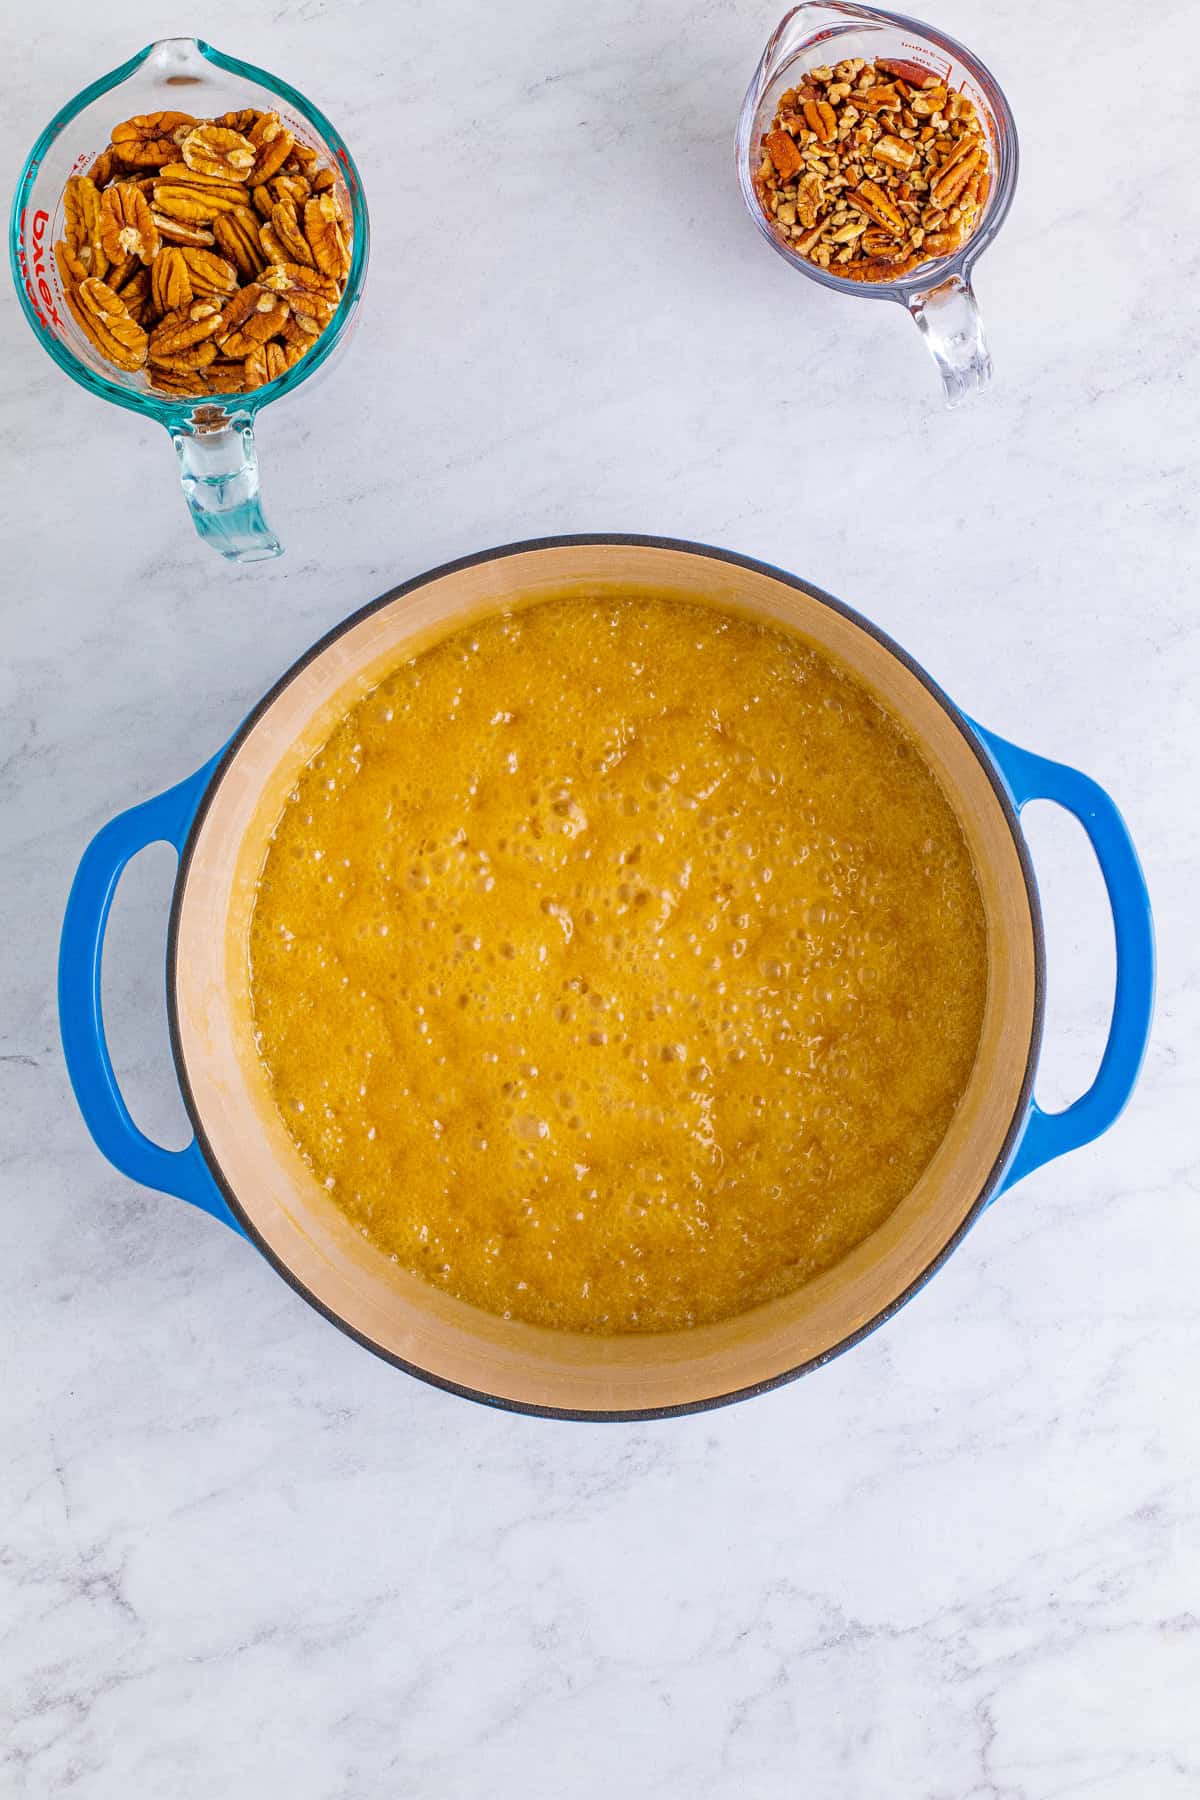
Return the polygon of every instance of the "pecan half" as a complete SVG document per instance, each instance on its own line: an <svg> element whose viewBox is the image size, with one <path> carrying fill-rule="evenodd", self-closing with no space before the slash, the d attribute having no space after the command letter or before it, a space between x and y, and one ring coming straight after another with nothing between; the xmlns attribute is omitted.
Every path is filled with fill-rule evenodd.
<svg viewBox="0 0 1200 1800"><path fill-rule="evenodd" d="M897 263L903 260L907 253L904 245L889 231L874 225L866 229L861 235L860 246L863 252L868 258L886 264Z"/></svg>
<svg viewBox="0 0 1200 1800"><path fill-rule="evenodd" d="M269 223L262 225L260 235L263 248L270 256L273 262L289 262L313 266L315 258L300 224L295 207L291 202L277 202L272 209Z"/></svg>
<svg viewBox="0 0 1200 1800"><path fill-rule="evenodd" d="M149 362L153 365L176 372L203 370L215 360L218 347L209 339L173 352L155 351L152 343L149 352Z"/></svg>
<svg viewBox="0 0 1200 1800"><path fill-rule="evenodd" d="M105 253L114 265L129 256L137 257L143 264L150 265L158 254L161 239L152 217L150 208L142 191L134 183L120 182L107 187L101 197L100 214L100 234Z"/></svg>
<svg viewBox="0 0 1200 1800"><path fill-rule="evenodd" d="M311 178L320 164L320 154L296 137L291 153L284 166L289 172L298 173Z"/></svg>
<svg viewBox="0 0 1200 1800"><path fill-rule="evenodd" d="M255 125L264 115L256 109L250 108L239 111L232 111L213 120L214 125L232 130L249 138Z"/></svg>
<svg viewBox="0 0 1200 1800"><path fill-rule="evenodd" d="M90 178L75 176L67 181L63 196L64 224L64 236L73 253L82 259L85 249L90 252L94 244L100 243L100 193Z"/></svg>
<svg viewBox="0 0 1200 1800"><path fill-rule="evenodd" d="M213 250L188 247L179 251L189 271L192 291L196 298L216 298L223 305L228 296L235 292L238 286L238 272L235 266Z"/></svg>
<svg viewBox="0 0 1200 1800"><path fill-rule="evenodd" d="M242 183L254 166L257 154L253 144L238 131L213 124L196 126L183 140L181 147L183 160L194 172L213 178Z"/></svg>
<svg viewBox="0 0 1200 1800"><path fill-rule="evenodd" d="M151 291L155 308L160 316L177 311L190 305L193 295L190 273L182 248L164 244L151 267Z"/></svg>
<svg viewBox="0 0 1200 1800"><path fill-rule="evenodd" d="M244 362L227 362L218 359L203 372L208 391L215 393L239 393L245 390Z"/></svg>
<svg viewBox="0 0 1200 1800"><path fill-rule="evenodd" d="M850 197L868 217L895 235L901 234L905 226L904 216L876 182L867 180L851 193Z"/></svg>
<svg viewBox="0 0 1200 1800"><path fill-rule="evenodd" d="M803 165L800 153L794 140L789 133L783 130L774 130L765 139L765 148L779 176L785 181L797 174Z"/></svg>
<svg viewBox="0 0 1200 1800"><path fill-rule="evenodd" d="M219 187L215 184L189 184L174 182L159 182L154 189L154 206L156 211L190 224L208 224L221 212L235 209L245 203L246 191L236 186Z"/></svg>
<svg viewBox="0 0 1200 1800"><path fill-rule="evenodd" d="M193 116L180 112L165 111L131 118L113 129L110 147L118 160L133 167L158 167L178 154L179 146L195 125Z"/></svg>
<svg viewBox="0 0 1200 1800"><path fill-rule="evenodd" d="M803 104L802 113L806 125L815 135L819 142L826 143L832 141L836 132L836 117L833 107L825 100L807 100Z"/></svg>
<svg viewBox="0 0 1200 1800"><path fill-rule="evenodd" d="M798 185L797 211L801 224L810 229L816 222L819 211L824 201L824 191L821 179L814 171L803 176Z"/></svg>
<svg viewBox="0 0 1200 1800"><path fill-rule="evenodd" d="M295 137L274 112L268 112L261 115L248 135L248 140L255 151L255 160L246 179L253 185L265 183L279 171L292 153Z"/></svg>
<svg viewBox="0 0 1200 1800"><path fill-rule="evenodd" d="M944 209L952 205L971 179L981 160L982 151L978 143L966 139L942 166L930 189L930 199L934 205Z"/></svg>
<svg viewBox="0 0 1200 1800"><path fill-rule="evenodd" d="M148 379L152 388L175 397L187 398L205 396L209 391L209 385L204 376L198 370L169 368L151 364L147 370Z"/></svg>
<svg viewBox="0 0 1200 1800"><path fill-rule="evenodd" d="M350 265L350 254L336 200L331 194L323 193L306 202L304 210L304 229L316 267L335 282L346 279Z"/></svg>
<svg viewBox="0 0 1200 1800"><path fill-rule="evenodd" d="M137 371L147 360L147 335L130 315L121 298L99 278L88 277L75 289L65 289L67 302L78 323L105 358L127 372Z"/></svg>
<svg viewBox="0 0 1200 1800"><path fill-rule="evenodd" d="M209 246L214 242L213 233L203 225L189 223L169 216L153 208L151 214L162 240L175 244Z"/></svg>
<svg viewBox="0 0 1200 1800"><path fill-rule="evenodd" d="M246 358L244 364L245 382L248 389L257 388L285 373L289 365L284 347L274 341L256 347Z"/></svg>
<svg viewBox="0 0 1200 1800"><path fill-rule="evenodd" d="M149 342L149 353L152 359L158 361L174 356L215 336L221 327L222 317L220 310L212 301L196 300L165 315L151 334Z"/></svg>
<svg viewBox="0 0 1200 1800"><path fill-rule="evenodd" d="M116 160L111 145L97 157L85 173L87 179L91 180L99 190L106 185L114 171Z"/></svg>
<svg viewBox="0 0 1200 1800"><path fill-rule="evenodd" d="M258 219L249 208L239 208L229 212L218 214L212 226L214 240L224 256L234 264L242 277L253 279L269 260L262 249Z"/></svg>
<svg viewBox="0 0 1200 1800"><path fill-rule="evenodd" d="M243 359L259 345L282 332L289 316L288 301L257 284L252 284L235 295L222 314L217 339L224 356L230 360Z"/></svg>
<svg viewBox="0 0 1200 1800"><path fill-rule="evenodd" d="M115 289L130 315L144 329L148 319L154 309L151 291L151 270L135 265L134 271L125 282Z"/></svg>

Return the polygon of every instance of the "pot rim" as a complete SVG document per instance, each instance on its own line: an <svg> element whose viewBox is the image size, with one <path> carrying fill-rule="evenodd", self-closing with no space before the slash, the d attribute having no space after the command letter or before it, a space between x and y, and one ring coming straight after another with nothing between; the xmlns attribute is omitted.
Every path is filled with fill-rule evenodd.
<svg viewBox="0 0 1200 1800"><path fill-rule="evenodd" d="M584 533L540 537L517 541L459 557L406 580L343 618L294 661L261 697L226 744L197 805L179 859L168 924L166 968L167 1010L171 1051L181 1096L204 1160L233 1217L251 1243L297 1294L339 1330L376 1356L433 1387L508 1412L569 1421L628 1423L685 1416L724 1407L786 1385L834 1360L891 1319L943 1265L990 1204L1027 1121L1041 1045L1045 1002L1045 943L1036 879L1016 809L996 766L965 714L907 651L869 619L815 585L769 563L733 551L684 539L632 533ZM457 1383L398 1356L355 1327L316 1296L266 1242L226 1178L209 1141L185 1065L177 999L178 929L190 868L213 798L242 746L280 694L339 638L383 607L439 579L477 565L531 552L589 546L632 546L663 549L717 561L773 578L840 614L874 639L913 675L944 710L982 767L1010 829L1022 874L1032 930L1034 961L1033 1018L1018 1100L998 1155L971 1208L946 1243L906 1288L870 1320L827 1349L789 1369L727 1393L671 1405L617 1410L573 1409L511 1399Z"/></svg>

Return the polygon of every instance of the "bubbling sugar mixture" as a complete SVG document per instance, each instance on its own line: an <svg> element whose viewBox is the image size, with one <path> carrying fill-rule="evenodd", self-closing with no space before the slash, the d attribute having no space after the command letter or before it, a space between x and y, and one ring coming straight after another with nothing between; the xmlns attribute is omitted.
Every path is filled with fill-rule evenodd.
<svg viewBox="0 0 1200 1800"><path fill-rule="evenodd" d="M986 995L986 924L968 849L946 798L911 740L858 682L797 636L700 606L642 593L618 598L561 597L460 630L397 668L349 712L302 773L270 840L248 943L257 1041L287 1131L333 1200L380 1250L458 1298L503 1316L560 1329L609 1334L670 1331L724 1318L791 1291L837 1262L881 1224L912 1187L941 1142L973 1067Z"/></svg>

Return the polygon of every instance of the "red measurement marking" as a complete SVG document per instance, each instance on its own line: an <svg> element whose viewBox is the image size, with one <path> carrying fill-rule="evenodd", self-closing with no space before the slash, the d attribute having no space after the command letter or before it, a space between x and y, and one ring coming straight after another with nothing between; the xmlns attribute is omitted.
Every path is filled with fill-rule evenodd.
<svg viewBox="0 0 1200 1800"><path fill-rule="evenodd" d="M22 211L18 239L18 257L25 291L43 328L50 331L52 325L64 329L64 323L48 280L46 234L50 221L48 213L40 209L33 213L31 222L27 211Z"/></svg>
<svg viewBox="0 0 1200 1800"><path fill-rule="evenodd" d="M352 193L358 193L357 184L350 166L349 159L344 147L339 147L335 153L336 159L343 167L348 188Z"/></svg>

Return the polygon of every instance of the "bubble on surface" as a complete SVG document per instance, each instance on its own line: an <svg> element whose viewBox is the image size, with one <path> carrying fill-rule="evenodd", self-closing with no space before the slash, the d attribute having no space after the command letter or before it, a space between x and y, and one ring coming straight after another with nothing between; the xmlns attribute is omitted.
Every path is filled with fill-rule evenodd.
<svg viewBox="0 0 1200 1800"><path fill-rule="evenodd" d="M383 1253L469 1302L511 1318L605 1333L682 1329L755 1306L829 1268L888 1216L940 1143L974 1056L986 984L982 906L959 827L927 767L867 693L802 641L744 619L652 598L550 601L509 618L486 619L399 666L344 720L292 789L262 869L250 943L255 1032L288 1130L333 1200Z"/></svg>

